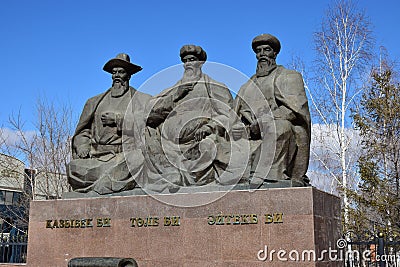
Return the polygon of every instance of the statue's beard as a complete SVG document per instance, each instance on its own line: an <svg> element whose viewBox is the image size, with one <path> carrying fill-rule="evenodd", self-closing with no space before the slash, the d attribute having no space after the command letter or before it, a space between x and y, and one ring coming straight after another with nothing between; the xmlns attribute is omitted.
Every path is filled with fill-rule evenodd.
<svg viewBox="0 0 400 267"><path fill-rule="evenodd" d="M184 82L194 82L198 81L201 77L202 73L201 68L202 67L198 66L188 65L190 66L185 66L185 68L182 80Z"/></svg>
<svg viewBox="0 0 400 267"><path fill-rule="evenodd" d="M257 68L256 72L257 76L265 76L269 75L272 70L276 68L276 62L274 58L268 57L264 57L263 60L259 60L257 64Z"/></svg>
<svg viewBox="0 0 400 267"><path fill-rule="evenodd" d="M112 96L120 96L124 94L129 87L129 83L128 82L121 79L118 79L118 83L115 79L113 82L111 92Z"/></svg>

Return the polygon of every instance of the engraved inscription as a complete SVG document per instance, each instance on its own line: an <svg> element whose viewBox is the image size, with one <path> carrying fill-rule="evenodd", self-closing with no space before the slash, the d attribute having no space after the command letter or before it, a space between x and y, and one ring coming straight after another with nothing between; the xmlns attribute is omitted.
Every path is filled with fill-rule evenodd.
<svg viewBox="0 0 400 267"><path fill-rule="evenodd" d="M93 219L89 218L85 219L71 219L67 220L63 219L56 220L58 219L52 220L46 220L46 228L54 229L55 228L92 228L93 226Z"/></svg>

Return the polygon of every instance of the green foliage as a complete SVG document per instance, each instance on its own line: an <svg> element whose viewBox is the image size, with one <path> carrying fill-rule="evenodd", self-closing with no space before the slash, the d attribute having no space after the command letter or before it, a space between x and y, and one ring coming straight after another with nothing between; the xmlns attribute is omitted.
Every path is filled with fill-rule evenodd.
<svg viewBox="0 0 400 267"><path fill-rule="evenodd" d="M354 215L354 226L365 225L366 220L374 222L374 228L383 228L387 232L398 232L400 228L399 218L400 216L400 189L399 185L400 177L400 85L396 80L396 73L393 66L383 63L379 70L373 70L371 74L372 81L369 87L363 94L360 109L353 113L354 121L362 139L363 154L359 158L358 162L361 181L359 193L352 195L356 203L357 210ZM362 217L359 212L363 213Z"/></svg>

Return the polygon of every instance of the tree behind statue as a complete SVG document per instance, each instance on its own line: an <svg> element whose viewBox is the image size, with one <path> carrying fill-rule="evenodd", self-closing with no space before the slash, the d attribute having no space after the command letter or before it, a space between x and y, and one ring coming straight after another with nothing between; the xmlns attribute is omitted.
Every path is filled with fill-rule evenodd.
<svg viewBox="0 0 400 267"><path fill-rule="evenodd" d="M368 88L362 95L361 107L353 115L356 126L359 131L362 138L362 144L363 152L358 161L361 181L360 192L355 197L359 205L354 218L356 228L371 228L372 226L366 220L373 221L377 229L390 231L388 233L400 233L400 224L398 219L400 215L400 84L398 78L398 72L389 60L385 59L378 68L373 69L371 76L372 80ZM365 214L357 214L361 212Z"/></svg>

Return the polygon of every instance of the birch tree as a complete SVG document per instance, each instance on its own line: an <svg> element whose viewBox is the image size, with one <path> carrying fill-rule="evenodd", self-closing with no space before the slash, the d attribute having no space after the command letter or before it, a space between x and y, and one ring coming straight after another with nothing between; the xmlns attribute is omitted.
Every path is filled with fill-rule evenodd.
<svg viewBox="0 0 400 267"><path fill-rule="evenodd" d="M313 138L327 139L323 143L329 143L329 147L314 147L313 151L316 162L324 175L331 178L332 187L338 187L342 195L344 209L344 221L346 226L349 222L349 209L350 205L349 192L354 181L356 172L355 166L356 158L352 158L351 150L358 135L354 130L350 116L350 110L355 104L360 92L363 76L371 58L372 40L369 22L364 12L360 11L352 1L340 0L332 4L328 9L319 29L314 36L315 49L317 53L316 68L316 86L311 91L312 97L312 106L314 110L314 128L319 127L318 135Z"/></svg>

